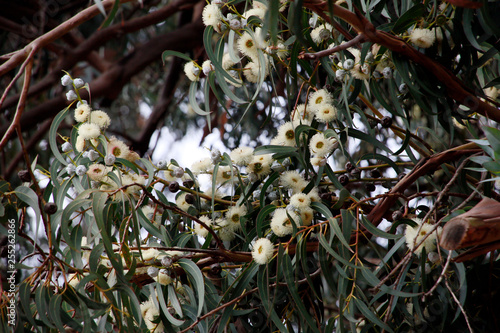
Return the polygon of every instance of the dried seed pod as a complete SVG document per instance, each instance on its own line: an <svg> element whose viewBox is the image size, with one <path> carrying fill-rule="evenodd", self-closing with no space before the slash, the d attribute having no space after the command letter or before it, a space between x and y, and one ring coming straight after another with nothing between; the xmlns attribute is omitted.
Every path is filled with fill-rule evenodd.
<svg viewBox="0 0 500 333"><path fill-rule="evenodd" d="M373 178L380 178L381 176L381 174L379 170L378 169L374 169L370 171L370 177Z"/></svg>
<svg viewBox="0 0 500 333"><path fill-rule="evenodd" d="M29 171L27 170L22 170L18 172L18 177L19 177L21 181L25 182L29 182L31 181L31 177Z"/></svg>
<svg viewBox="0 0 500 333"><path fill-rule="evenodd" d="M355 167L350 171L350 175L357 179L359 178L361 173L360 169L359 169Z"/></svg>
<svg viewBox="0 0 500 333"><path fill-rule="evenodd" d="M183 186L187 188L190 188L194 186L194 181L190 179L183 181Z"/></svg>
<svg viewBox="0 0 500 333"><path fill-rule="evenodd" d="M195 202L195 198L193 194L189 193L185 196L185 199L186 203L190 204L194 204Z"/></svg>
<svg viewBox="0 0 500 333"><path fill-rule="evenodd" d="M365 186L365 187L368 192L372 192L375 191L376 188L374 184L372 183L367 183Z"/></svg>
<svg viewBox="0 0 500 333"><path fill-rule="evenodd" d="M397 210L392 213L392 217L393 221L397 221L403 218L403 212L402 214L401 210Z"/></svg>
<svg viewBox="0 0 500 333"><path fill-rule="evenodd" d="M169 191L173 193L177 193L175 192L179 191L179 183L177 182L171 182L168 187Z"/></svg>
<svg viewBox="0 0 500 333"><path fill-rule="evenodd" d="M381 119L381 126L384 128L388 128L392 125L393 121L392 117L386 116Z"/></svg>
<svg viewBox="0 0 500 333"><path fill-rule="evenodd" d="M338 180L342 186L344 186L348 184L349 183L349 179L348 175L344 174L340 176L339 175Z"/></svg>
<svg viewBox="0 0 500 333"><path fill-rule="evenodd" d="M354 170L354 166L351 162L347 162L345 165L345 168L347 172L351 172L352 170L353 168Z"/></svg>
<svg viewBox="0 0 500 333"><path fill-rule="evenodd" d="M44 205L44 210L47 214L51 215L55 213L56 213L58 208L56 204L52 202L49 202Z"/></svg>

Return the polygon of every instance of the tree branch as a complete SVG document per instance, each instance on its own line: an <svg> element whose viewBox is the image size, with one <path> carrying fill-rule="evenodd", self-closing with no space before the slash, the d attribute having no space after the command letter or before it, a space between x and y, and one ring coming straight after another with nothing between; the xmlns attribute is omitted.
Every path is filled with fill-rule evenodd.
<svg viewBox="0 0 500 333"><path fill-rule="evenodd" d="M422 66L438 80L446 88L448 96L460 103L470 108L471 110L497 122L500 122L500 111L495 107L481 100L460 80L448 69L425 55L409 45L402 39L387 32L377 30L374 25L359 13L354 13L336 4L332 4L334 15L347 22L360 34L364 34L368 41L379 44L400 55ZM303 5L319 14L328 11L328 6L326 1L316 0L305 0ZM331 23L331 18L327 17Z"/></svg>

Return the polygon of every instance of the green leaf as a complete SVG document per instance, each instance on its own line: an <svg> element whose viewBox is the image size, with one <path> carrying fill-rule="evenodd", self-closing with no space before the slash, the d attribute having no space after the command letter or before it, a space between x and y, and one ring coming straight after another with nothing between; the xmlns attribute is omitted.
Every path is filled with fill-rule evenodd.
<svg viewBox="0 0 500 333"><path fill-rule="evenodd" d="M370 144L373 146L385 151L389 153L389 154L393 154L393 152L383 143L372 137L367 134L352 128L348 128L348 135L354 137Z"/></svg>
<svg viewBox="0 0 500 333"><path fill-rule="evenodd" d="M240 295L246 290L247 290L250 283L259 269L259 265L258 265L253 262L248 265L245 268L233 283L234 288L228 288L225 295L231 297L231 295ZM222 333L232 314L232 308L228 306L224 311L221 317L220 322L219 328L217 332ZM224 297L220 300L224 299Z"/></svg>
<svg viewBox="0 0 500 333"><path fill-rule="evenodd" d="M295 274L290 257L288 255L284 255L282 260L283 266L283 271L287 286L294 301L294 305L298 308L299 312L299 318L304 319L307 324L312 332L319 332L318 327L319 323L315 322L309 313L304 304L300 295L299 294L295 278Z"/></svg>
<svg viewBox="0 0 500 333"><path fill-rule="evenodd" d="M264 308L268 315L279 330L281 332L286 332L288 331L283 324L282 319L278 317L274 309L274 305L269 298L269 294L268 267L267 265L261 265L259 268L259 272L257 278L257 285L262 304ZM276 287L275 290L279 290Z"/></svg>
<svg viewBox="0 0 500 333"><path fill-rule="evenodd" d="M348 248L350 248L350 246L346 239L345 239L339 226L336 219L333 216L330 210L323 204L319 202L312 202L311 204L311 208L325 216L329 222L330 226L332 229L334 233L339 239L342 244Z"/></svg>
<svg viewBox="0 0 500 333"><path fill-rule="evenodd" d="M62 316L61 311L62 295L58 294L54 294L50 299L48 309L48 313L54 322L59 332L65 332L65 330L63 322L61 319Z"/></svg>
<svg viewBox="0 0 500 333"><path fill-rule="evenodd" d="M49 134L49 145L54 156L60 163L64 165L64 166L68 164L64 158L59 151L57 141L58 134L57 131L59 126L64 119L68 113L71 106L70 104L68 107L63 110L59 113L57 115L54 119L50 127Z"/></svg>
<svg viewBox="0 0 500 333"><path fill-rule="evenodd" d="M57 328L52 323L47 316L48 300L50 300L50 295L49 290L48 288L44 286L40 286L35 292L35 303L38 313L39 318L44 324L50 328Z"/></svg>
<svg viewBox="0 0 500 333"><path fill-rule="evenodd" d="M367 230L375 236L380 237L386 239L398 239L402 237L402 235L397 235L388 233L381 230L376 227L364 216L362 216L361 223L362 225L366 227Z"/></svg>
<svg viewBox="0 0 500 333"><path fill-rule="evenodd" d="M407 11L402 15L399 18L393 26L392 30L395 34L399 34L403 32L416 22L420 20L425 14L425 7L423 4L419 3Z"/></svg>
<svg viewBox="0 0 500 333"><path fill-rule="evenodd" d="M19 298L21 305L22 308L24 312L24 318L26 318L33 327L33 328L37 329L38 325L36 323L35 325L34 317L34 313L32 313L30 305L32 303L31 300L31 287L28 283L22 282L19 287Z"/></svg>
<svg viewBox="0 0 500 333"><path fill-rule="evenodd" d="M167 50L162 53L162 60L164 65L165 65L167 58L171 56L175 56L183 59L187 61L192 61L192 59L188 56L182 53L175 51L171 50Z"/></svg>
<svg viewBox="0 0 500 333"><path fill-rule="evenodd" d="M288 154L296 152L297 152L297 148L288 146L272 145L264 145L266 146L261 146L256 148L254 151L254 155L275 154L273 153Z"/></svg>
<svg viewBox="0 0 500 333"><path fill-rule="evenodd" d="M199 317L203 309L204 303L205 291L205 287L203 275L201 271L196 264L192 261L187 259L182 258L178 260L179 264L188 275L194 283L198 297L198 315Z"/></svg>
<svg viewBox="0 0 500 333"><path fill-rule="evenodd" d="M39 207L37 194L30 188L25 186L18 186L14 191L14 193L20 200L24 202L35 211L35 217L36 227L35 234L38 235L39 225L41 212ZM38 238L35 236L35 240Z"/></svg>
<svg viewBox="0 0 500 333"><path fill-rule="evenodd" d="M259 210L259 212L257 216L256 224L257 234L259 238L265 237L264 236L264 234L267 228L265 227L269 224L264 222L266 222L266 217L276 209L275 205L270 204L270 205L265 206L263 209Z"/></svg>
<svg viewBox="0 0 500 333"><path fill-rule="evenodd" d="M110 25L113 20L115 17L118 10L120 4L120 0L115 0L115 2L112 8L110 13L107 17L106 19L101 26L100 29L103 29ZM96 1L98 0L94 0ZM105 13L104 14L105 16Z"/></svg>
<svg viewBox="0 0 500 333"><path fill-rule="evenodd" d="M379 326L385 330L389 332L395 332L388 325L381 320L379 316L371 311L366 304L359 299L355 297L353 299L356 306L365 317L366 318L368 322L373 323Z"/></svg>
<svg viewBox="0 0 500 333"><path fill-rule="evenodd" d="M322 233L318 233L318 239L320 244L326 251L326 252L345 265L355 269L358 269L359 267L351 263L335 251L333 249L328 242L325 237Z"/></svg>
<svg viewBox="0 0 500 333"><path fill-rule="evenodd" d="M500 130L497 129L492 127L483 127L483 129L490 145L496 153L500 153Z"/></svg>
<svg viewBox="0 0 500 333"><path fill-rule="evenodd" d="M168 321L173 325L178 327L182 325L186 321L179 320L174 317L173 316L169 311L169 309L165 301L165 300L169 300L171 299L164 296L163 291L163 287L158 282L157 285L155 289L158 294L159 303L163 313L167 318Z"/></svg>
<svg viewBox="0 0 500 333"><path fill-rule="evenodd" d="M189 92L189 103L192 107L195 112L200 115L205 116L210 114L210 112L201 109L196 100L196 94L198 90L198 86L197 88L198 83L197 81L193 81L190 85ZM209 96L205 96L206 99Z"/></svg>

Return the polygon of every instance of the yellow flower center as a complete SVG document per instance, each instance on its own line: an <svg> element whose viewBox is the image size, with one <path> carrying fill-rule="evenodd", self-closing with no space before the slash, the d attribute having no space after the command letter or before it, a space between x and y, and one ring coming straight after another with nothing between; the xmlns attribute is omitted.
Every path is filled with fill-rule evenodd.
<svg viewBox="0 0 500 333"><path fill-rule="evenodd" d="M121 154L121 149L118 147L114 147L112 150L112 154L115 156L120 156Z"/></svg>

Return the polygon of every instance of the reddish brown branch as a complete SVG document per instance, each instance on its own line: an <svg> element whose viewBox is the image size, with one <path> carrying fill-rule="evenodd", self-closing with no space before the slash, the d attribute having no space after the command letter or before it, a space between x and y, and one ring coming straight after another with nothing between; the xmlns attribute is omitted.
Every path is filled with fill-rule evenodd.
<svg viewBox="0 0 500 333"><path fill-rule="evenodd" d="M374 25L361 15L350 11L338 5L333 4L333 11L334 15L347 22L360 34L364 34L368 41L379 44L425 68L430 73L432 73L435 77L446 89L448 96L460 103L468 107L472 110L490 119L500 122L500 113L497 108L481 100L460 80L447 68L428 57L409 45L399 37L383 31L377 30ZM324 16L324 12L328 12L328 5L326 1L316 0L305 0L304 6ZM327 17L330 21L332 19Z"/></svg>
<svg viewBox="0 0 500 333"><path fill-rule="evenodd" d="M442 164L456 160L461 156L473 154L482 151L479 149L471 149L474 145L468 144L460 147L464 149L452 149L436 154L424 159L414 167L412 171L408 174L391 189L386 197L377 203L373 210L367 215L368 220L372 222L374 225L378 225L387 211L393 207L398 197L396 194L401 194L409 187L413 184L422 176L434 171Z"/></svg>

